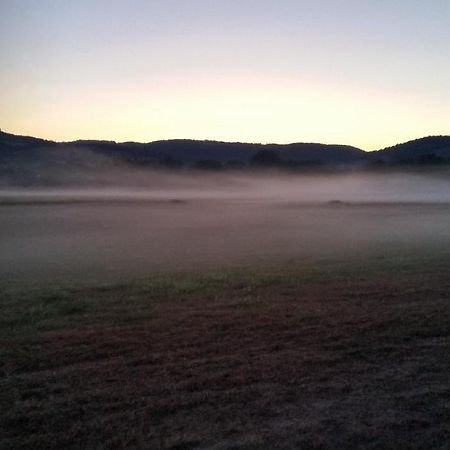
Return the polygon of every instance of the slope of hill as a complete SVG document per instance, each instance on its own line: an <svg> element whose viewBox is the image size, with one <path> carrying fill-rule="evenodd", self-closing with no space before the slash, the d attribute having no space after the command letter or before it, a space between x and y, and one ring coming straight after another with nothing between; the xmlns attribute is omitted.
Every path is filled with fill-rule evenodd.
<svg viewBox="0 0 450 450"><path fill-rule="evenodd" d="M179 140L158 141L147 143L137 143L133 142L117 143L113 141L80 140L76 141L59 143L31 137L18 136L0 131L0 156L11 154L11 150L24 150L22 154L16 156L26 156L26 151L39 148L43 155L48 149L58 147L61 151L73 148L78 149L82 148L106 156L119 157L127 161L152 160L158 161L168 157L177 159L187 163L201 160L214 159L223 163L232 160L248 162L255 153L263 149L278 152L283 159L287 160L344 163L359 161L365 159L365 151L351 146L310 143L297 143L285 145L268 144L231 143L215 141Z"/></svg>
<svg viewBox="0 0 450 450"><path fill-rule="evenodd" d="M232 162L247 164L257 152L263 150L277 152L282 160L289 161L328 164L346 164L359 162L365 159L365 151L349 146L301 143L288 145L268 144L230 143L214 141L177 140L159 141L144 143L85 140L59 143L30 137L17 136L0 131L0 161L7 165L17 162L25 165L31 163L60 164L75 163L76 155L80 155L78 163L82 163L82 157L87 158L87 153L116 161L125 162L136 165L156 165L176 163L187 166L192 166L201 161L216 161L221 164Z"/></svg>
<svg viewBox="0 0 450 450"><path fill-rule="evenodd" d="M117 143L113 141L81 140L70 142L55 142L27 136L18 136L0 131L0 182L7 183L32 184L36 182L48 182L52 184L63 177L64 180L76 179L78 174L94 173L102 168L125 164L136 167L189 167L204 168L243 167L255 164L255 156L262 152L273 157L268 159L268 165L288 166L292 168L323 167L362 167L380 163L386 166L407 164L424 165L450 163L450 136L440 136L428 137L372 152L367 152L351 146L308 143L297 143L285 145L273 144L230 143L213 141L177 140L158 141L147 143L137 143L133 142Z"/></svg>
<svg viewBox="0 0 450 450"><path fill-rule="evenodd" d="M430 136L400 144L370 153L370 157L375 160L376 159L389 163L396 162L404 162L416 160L421 158L425 160L432 157L441 158L446 160L450 160L450 136Z"/></svg>

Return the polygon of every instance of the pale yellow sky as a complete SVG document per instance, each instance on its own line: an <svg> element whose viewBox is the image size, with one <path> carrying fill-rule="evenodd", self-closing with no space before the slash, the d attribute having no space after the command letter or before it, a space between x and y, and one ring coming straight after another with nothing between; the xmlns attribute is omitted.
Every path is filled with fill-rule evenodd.
<svg viewBox="0 0 450 450"><path fill-rule="evenodd" d="M0 76L0 127L5 131L57 140L96 139L145 142L162 139L183 138L267 143L314 142L347 144L370 150L429 135L450 134L450 3L442 0L400 2L396 0L389 2L345 0L326 0L322 2L285 0L275 3L268 0L222 1L207 2L203 0L145 2L140 0L107 2L103 0L70 2L43 0L33 3L21 0L12 3L0 0L0 53L2 57Z"/></svg>

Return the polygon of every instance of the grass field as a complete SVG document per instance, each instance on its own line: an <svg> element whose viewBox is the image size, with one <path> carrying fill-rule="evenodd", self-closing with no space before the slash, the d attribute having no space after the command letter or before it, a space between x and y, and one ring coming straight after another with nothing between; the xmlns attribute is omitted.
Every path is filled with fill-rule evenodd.
<svg viewBox="0 0 450 450"><path fill-rule="evenodd" d="M78 287L39 287L2 286L1 321L1 369L0 448L59 449L109 449L118 448L181 449L285 449L334 448L409 449L450 448L450 285L448 248L436 252L403 254L390 253L374 258L327 261L314 265L296 265L210 272L151 275L128 283Z"/></svg>

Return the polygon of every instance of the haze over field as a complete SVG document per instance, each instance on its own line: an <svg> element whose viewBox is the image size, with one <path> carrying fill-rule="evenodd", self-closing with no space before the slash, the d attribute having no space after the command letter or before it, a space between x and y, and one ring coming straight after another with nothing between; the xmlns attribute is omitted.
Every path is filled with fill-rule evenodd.
<svg viewBox="0 0 450 450"><path fill-rule="evenodd" d="M144 170L116 167L106 172L100 172L95 179L90 179L75 185L65 185L65 180L61 177L57 187L34 187L6 186L0 189L0 204L22 202L108 201L185 200L251 200L308 203L327 202L336 200L344 202L381 202L392 203L411 202L446 203L450 202L450 179L447 171L433 173L410 173L394 172L386 174L360 172L336 174L291 174L276 170L267 170L259 172L230 172L220 173L196 172L184 173Z"/></svg>
<svg viewBox="0 0 450 450"><path fill-rule="evenodd" d="M108 280L157 272L286 263L290 261L313 264L322 258L360 257L366 253L368 257L419 247L432 252L435 247L450 246L450 179L446 176L395 174L363 174L324 176L302 176L271 172L256 174L183 174L125 171L114 175L113 187L66 189L10 189L0 191L1 280L5 282L26 280L45 284L56 280L76 282Z"/></svg>

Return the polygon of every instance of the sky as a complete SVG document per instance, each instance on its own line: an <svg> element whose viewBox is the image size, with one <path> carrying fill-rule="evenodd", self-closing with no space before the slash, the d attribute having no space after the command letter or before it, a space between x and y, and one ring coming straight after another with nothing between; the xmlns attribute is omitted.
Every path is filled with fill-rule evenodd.
<svg viewBox="0 0 450 450"><path fill-rule="evenodd" d="M270 143L311 142L347 144L370 150L429 135L450 134L450 0L95 0L0 0L0 128L4 131L63 141L83 138L141 142L177 138Z"/></svg>

